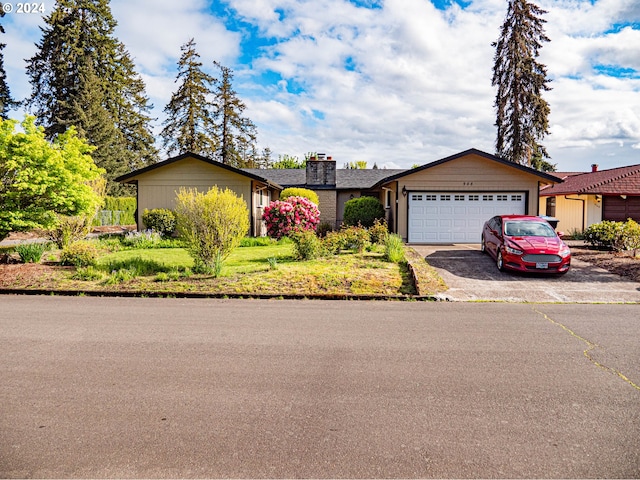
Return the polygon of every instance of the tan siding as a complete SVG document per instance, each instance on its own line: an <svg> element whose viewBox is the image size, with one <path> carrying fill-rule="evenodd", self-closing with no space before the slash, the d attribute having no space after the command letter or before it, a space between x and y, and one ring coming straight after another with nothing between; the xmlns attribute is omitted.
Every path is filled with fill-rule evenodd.
<svg viewBox="0 0 640 480"><path fill-rule="evenodd" d="M490 191L494 192L507 191L525 192L528 196L528 213L536 216L539 212L538 207L539 180L536 176L476 155L471 154L403 177L398 180L398 190L402 192L403 186L408 191L464 191L473 192ZM406 240L407 233L408 197L399 193L399 199L397 212L398 232Z"/></svg>
<svg viewBox="0 0 640 480"><path fill-rule="evenodd" d="M602 202L593 195L569 195L565 196L556 196L556 212L555 217L559 219L558 230L567 234L577 232L581 232L591 224L600 222L602 218ZM546 210L546 197L540 197L540 212L544 213Z"/></svg>
<svg viewBox="0 0 640 480"><path fill-rule="evenodd" d="M138 225L142 226L142 215L145 209L162 208L174 209L176 194L181 187L188 188L195 188L199 191L206 192L213 186L217 186L222 189L228 188L246 201L248 210L250 208L251 188L251 180L245 176L193 159L188 158L140 175L136 178L138 182Z"/></svg>

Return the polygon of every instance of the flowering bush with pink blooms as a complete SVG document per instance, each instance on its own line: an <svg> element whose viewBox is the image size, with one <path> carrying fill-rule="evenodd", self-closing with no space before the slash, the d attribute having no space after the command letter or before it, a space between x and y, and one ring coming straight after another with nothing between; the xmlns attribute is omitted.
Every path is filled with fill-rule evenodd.
<svg viewBox="0 0 640 480"><path fill-rule="evenodd" d="M279 239L298 231L310 230L315 231L319 223L319 219L320 213L316 204L306 198L294 196L288 197L285 201L279 200L271 202L264 210L262 218L265 222L267 229L267 234L274 238Z"/></svg>

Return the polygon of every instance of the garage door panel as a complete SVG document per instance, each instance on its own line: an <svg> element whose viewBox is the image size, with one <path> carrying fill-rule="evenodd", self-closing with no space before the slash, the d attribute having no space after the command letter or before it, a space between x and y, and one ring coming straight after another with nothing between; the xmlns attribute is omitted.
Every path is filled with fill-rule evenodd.
<svg viewBox="0 0 640 480"><path fill-rule="evenodd" d="M485 221L498 214L525 214L525 195L518 192L481 192L475 193L453 192L428 192L419 194L413 193L409 196L409 242L418 243L479 243L481 230Z"/></svg>

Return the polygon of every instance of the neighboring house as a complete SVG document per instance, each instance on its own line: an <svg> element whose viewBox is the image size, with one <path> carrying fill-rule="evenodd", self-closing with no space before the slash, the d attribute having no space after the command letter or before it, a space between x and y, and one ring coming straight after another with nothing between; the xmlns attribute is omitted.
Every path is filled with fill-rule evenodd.
<svg viewBox="0 0 640 480"><path fill-rule="evenodd" d="M314 190L319 196L321 220L337 227L342 223L344 205L349 199L365 195L374 196L384 205L390 230L399 234L409 243L479 243L483 222L497 214L539 214L539 191L542 186L563 181L555 176L523 166L475 149L470 150L409 170L364 169L337 169L333 158L321 155L316 159L308 161L306 169L236 169L197 155L185 154L122 176L117 181L138 184L138 227L142 226L141 213L145 208L172 208L176 191L181 187L197 187L203 191L216 184L219 188L229 187L247 200L252 218L252 235L262 235L264 230L260 223L261 209L285 187L300 187Z"/></svg>
<svg viewBox="0 0 640 480"><path fill-rule="evenodd" d="M250 236L263 236L266 232L262 219L262 209L278 197L282 187L261 176L229 166L196 154L186 153L115 178L118 182L137 185L137 201L136 222L139 230L145 228L141 218L145 209L164 208L175 209L176 192L183 188L195 188L202 192L206 192L213 186L223 189L228 188L245 200L250 218Z"/></svg>
<svg viewBox="0 0 640 480"><path fill-rule="evenodd" d="M628 217L640 222L640 165L633 165L604 170L599 170L594 163L591 172L581 173L552 173L563 179L562 183L543 187L540 192L540 211L559 219L558 229L567 233L582 232L590 225L604 220L625 221Z"/></svg>

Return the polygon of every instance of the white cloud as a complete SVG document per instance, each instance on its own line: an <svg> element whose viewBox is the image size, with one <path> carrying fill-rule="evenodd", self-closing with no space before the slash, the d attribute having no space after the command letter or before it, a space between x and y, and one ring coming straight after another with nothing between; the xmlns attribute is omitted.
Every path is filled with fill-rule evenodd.
<svg viewBox="0 0 640 480"><path fill-rule="evenodd" d="M496 40L506 12L505 0L473 0L466 9L455 5L443 12L426 0L386 0L380 9L358 8L346 0L227 0L224 16L213 15L206 0L156 1L151 8L147 0L112 0L111 6L118 23L116 34L130 51L145 81L160 124L164 107L174 89L175 67L183 43L193 36L206 66L215 59L235 69L235 85L247 105L247 114L258 126L260 147L268 146L277 154L303 155L307 151L326 151L340 162L360 160L404 167L433 160L474 146L492 153L495 136L493 101L495 93L491 83L494 50L490 43ZM539 5L548 11L546 29L551 41L541 48L541 61L547 65L553 90L544 95L551 105L550 136L543 142L560 170L574 170L597 162L604 168L639 162L638 149L640 142L640 49L640 4L635 0L538 0ZM7 24L6 38L5 63L12 91L18 96L29 92L22 59L32 56L40 34L33 18ZM247 23L269 40L251 53L241 49L248 36ZM623 71L628 77L614 77L593 69L595 65ZM227 15L237 15L244 23L231 27L225 23ZM278 80L268 86L257 80L265 73ZM251 63L240 64L248 55Z"/></svg>

